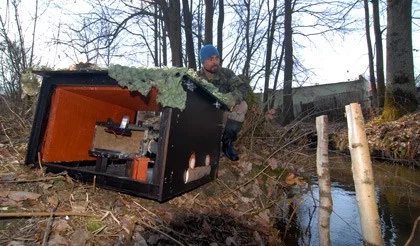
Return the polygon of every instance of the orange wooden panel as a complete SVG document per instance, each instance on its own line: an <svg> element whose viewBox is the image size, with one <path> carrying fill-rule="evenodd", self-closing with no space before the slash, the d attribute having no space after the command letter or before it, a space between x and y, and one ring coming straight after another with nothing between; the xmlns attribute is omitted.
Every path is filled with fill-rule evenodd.
<svg viewBox="0 0 420 246"><path fill-rule="evenodd" d="M150 159L148 158L134 158L133 160L131 178L134 179L142 181L146 181L147 175L147 173L148 163Z"/></svg>
<svg viewBox="0 0 420 246"><path fill-rule="evenodd" d="M147 96L142 96L139 92L133 91L129 91L128 89L114 86L115 87L103 86L69 86L67 87L62 87L63 89L82 95L92 98L118 105L122 107L128 108L133 110L148 111L159 111L159 107L156 99L158 92L156 88L152 88Z"/></svg>
<svg viewBox="0 0 420 246"><path fill-rule="evenodd" d="M64 86L57 87L51 99L51 107L46 131L45 132L42 150L42 162L64 162L97 159L88 155L88 152L91 148L94 135L95 124L98 121L106 122L109 117L115 122L121 122L123 116L128 115L130 118L130 124L134 122L136 110L149 111L158 111L158 105L155 99L157 94L157 90L152 90L148 97L144 97L140 95L134 95L126 89L118 87L73 87Z"/></svg>

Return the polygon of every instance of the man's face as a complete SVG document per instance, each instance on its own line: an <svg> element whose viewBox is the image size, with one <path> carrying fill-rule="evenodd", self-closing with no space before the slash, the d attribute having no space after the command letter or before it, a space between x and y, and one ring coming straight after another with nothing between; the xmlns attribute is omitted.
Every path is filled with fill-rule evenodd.
<svg viewBox="0 0 420 246"><path fill-rule="evenodd" d="M212 56L205 60L205 61L203 65L204 69L208 72L212 73L216 73L219 69L220 65L220 61L219 56Z"/></svg>

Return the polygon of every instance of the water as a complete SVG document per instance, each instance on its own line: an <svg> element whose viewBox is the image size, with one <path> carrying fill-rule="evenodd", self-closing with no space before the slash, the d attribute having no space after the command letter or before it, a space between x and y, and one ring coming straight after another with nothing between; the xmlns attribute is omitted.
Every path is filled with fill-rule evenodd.
<svg viewBox="0 0 420 246"><path fill-rule="evenodd" d="M374 162L374 167L375 187L379 216L381 220L382 234L385 245L404 245L409 237L416 219L420 214L420 171L404 167L382 163ZM330 236L332 245L363 245L362 234L351 169L351 162L350 158L341 156L330 156L331 180L332 187L333 209L330 221L331 226L330 231ZM295 214L286 241L287 245L319 245L318 235L319 191L318 186L316 183L317 177L313 178L314 183L310 185L312 192L306 190L300 201L295 201L290 210L295 210ZM420 237L418 228L417 235L411 245L420 245ZM318 206L314 206L314 199L316 204ZM416 226L419 228L420 224Z"/></svg>

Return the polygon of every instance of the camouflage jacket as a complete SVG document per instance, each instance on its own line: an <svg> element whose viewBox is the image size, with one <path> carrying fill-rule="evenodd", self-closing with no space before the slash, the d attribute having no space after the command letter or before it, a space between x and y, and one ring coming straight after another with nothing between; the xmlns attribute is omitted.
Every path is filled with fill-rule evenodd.
<svg viewBox="0 0 420 246"><path fill-rule="evenodd" d="M220 93L231 93L236 103L245 100L247 96L250 89L248 84L244 82L231 70L227 68L220 68L218 72L213 75L213 78L209 79L206 78L203 69L197 71L197 75L201 78L205 79L212 84L218 88Z"/></svg>

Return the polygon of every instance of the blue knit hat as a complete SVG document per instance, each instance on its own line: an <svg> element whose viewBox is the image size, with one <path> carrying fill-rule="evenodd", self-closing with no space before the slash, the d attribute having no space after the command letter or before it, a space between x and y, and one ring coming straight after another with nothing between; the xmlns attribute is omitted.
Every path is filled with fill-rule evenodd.
<svg viewBox="0 0 420 246"><path fill-rule="evenodd" d="M209 44L203 46L200 51L200 58L201 64L204 64L205 60L212 56L220 56L218 51L213 45Z"/></svg>

